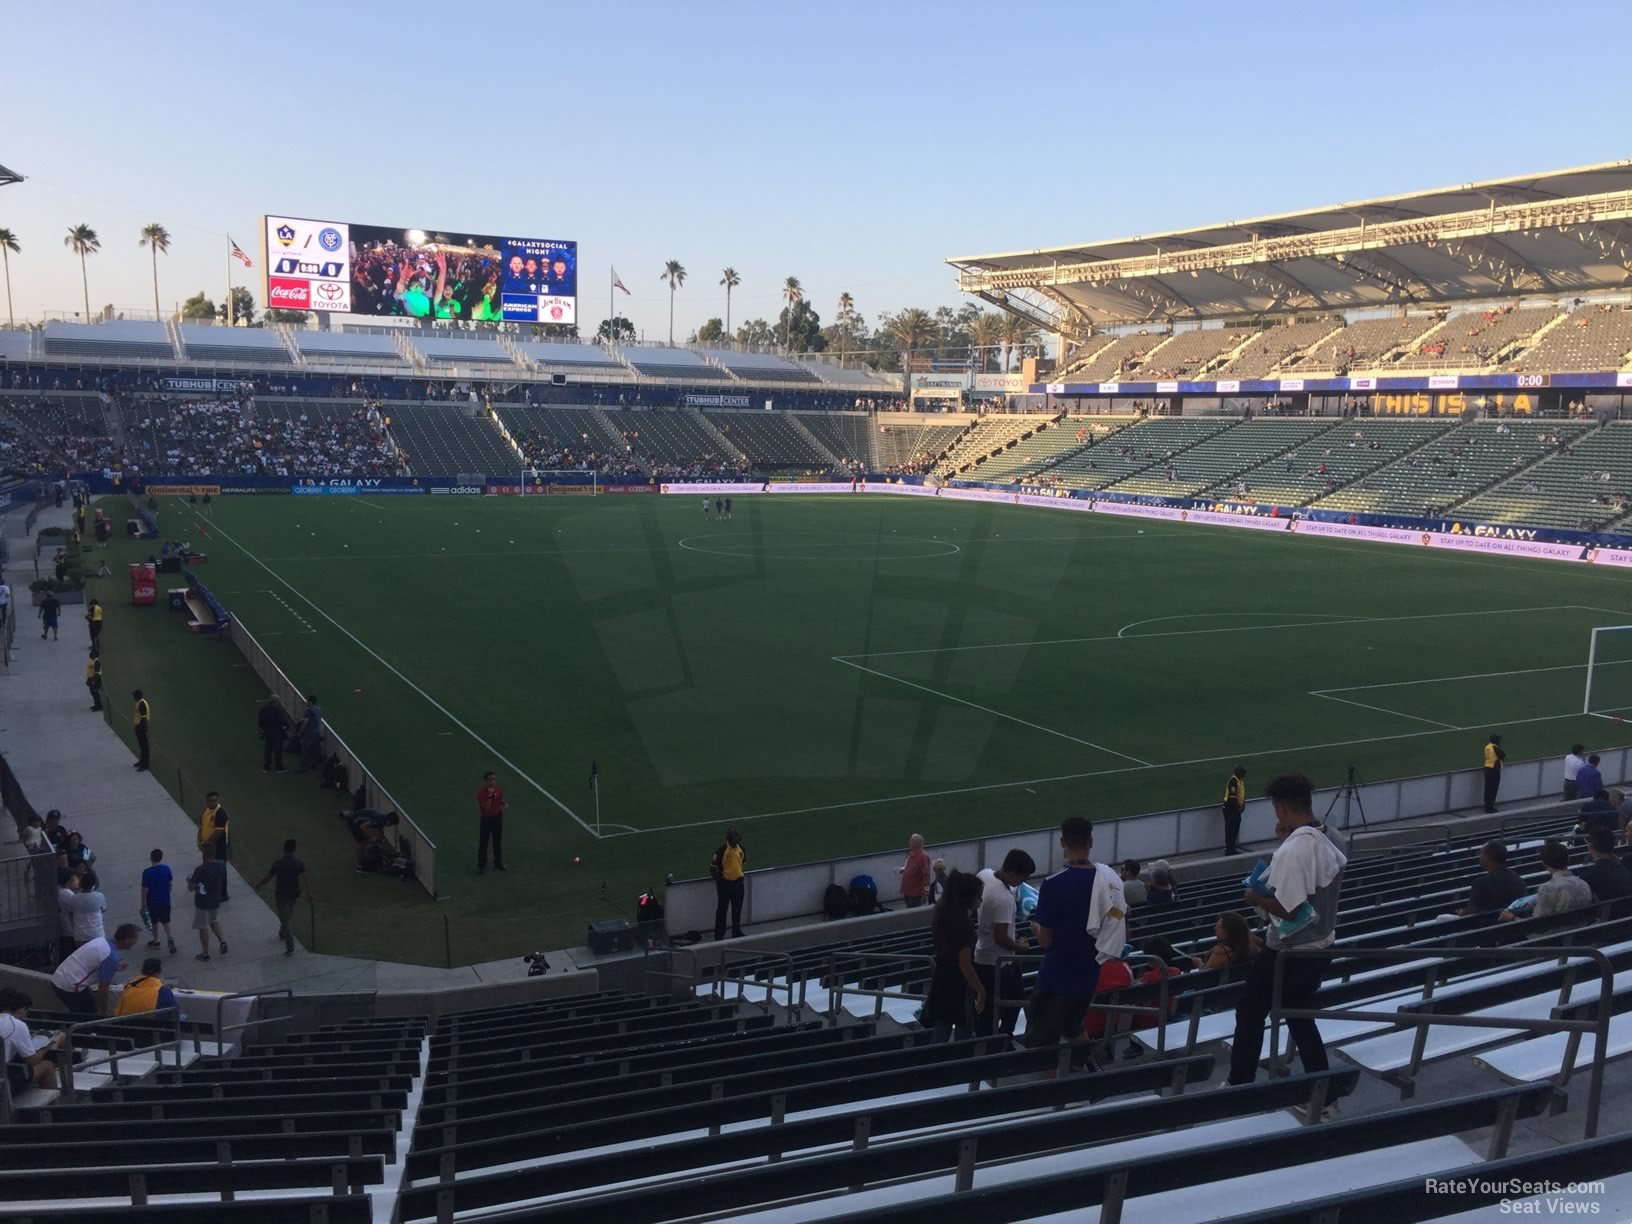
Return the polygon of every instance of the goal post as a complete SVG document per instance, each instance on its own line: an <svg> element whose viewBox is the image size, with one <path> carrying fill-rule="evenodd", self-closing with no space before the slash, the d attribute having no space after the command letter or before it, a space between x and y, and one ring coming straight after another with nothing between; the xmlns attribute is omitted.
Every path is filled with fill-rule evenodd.
<svg viewBox="0 0 1632 1224"><path fill-rule="evenodd" d="M1583 711L1585 715L1619 719L1632 714L1632 625L1594 627L1591 632Z"/></svg>
<svg viewBox="0 0 1632 1224"><path fill-rule="evenodd" d="M582 469L540 469L528 467L522 470L521 495L543 495L551 477L560 476L568 476L580 479L586 475L590 478L587 487L589 495L596 496L600 493L598 472L592 469L586 471ZM535 481L538 487L532 492Z"/></svg>

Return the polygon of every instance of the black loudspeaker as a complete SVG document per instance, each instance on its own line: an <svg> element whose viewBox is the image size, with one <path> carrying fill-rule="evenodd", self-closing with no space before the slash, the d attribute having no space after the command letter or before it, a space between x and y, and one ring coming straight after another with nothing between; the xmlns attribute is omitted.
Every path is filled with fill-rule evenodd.
<svg viewBox="0 0 1632 1224"><path fill-rule="evenodd" d="M634 943L634 927L627 919L613 918L591 923L588 928L587 941L590 951L598 956L631 951Z"/></svg>
<svg viewBox="0 0 1632 1224"><path fill-rule="evenodd" d="M552 385L561 386L566 385L567 381L567 376L562 373L554 373L551 377Z"/></svg>

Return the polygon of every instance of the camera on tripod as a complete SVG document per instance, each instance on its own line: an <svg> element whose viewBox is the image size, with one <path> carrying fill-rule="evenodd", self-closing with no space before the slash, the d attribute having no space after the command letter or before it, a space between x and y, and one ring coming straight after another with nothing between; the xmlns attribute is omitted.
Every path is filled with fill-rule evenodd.
<svg viewBox="0 0 1632 1224"><path fill-rule="evenodd" d="M541 950L524 955L523 960L529 966L527 976L543 976L548 972L549 966L545 955Z"/></svg>

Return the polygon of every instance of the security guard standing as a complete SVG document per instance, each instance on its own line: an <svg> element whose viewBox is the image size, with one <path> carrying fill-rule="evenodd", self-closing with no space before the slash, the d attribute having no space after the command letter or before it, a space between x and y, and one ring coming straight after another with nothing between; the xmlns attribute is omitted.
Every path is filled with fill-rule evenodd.
<svg viewBox="0 0 1632 1224"><path fill-rule="evenodd" d="M90 692L93 703L91 711L101 711L102 675L99 652L93 646L86 667L86 678L85 683Z"/></svg>
<svg viewBox="0 0 1632 1224"><path fill-rule="evenodd" d="M100 601L93 597L88 602L87 610L85 618L88 624L91 644L93 648L99 646L99 640L103 625L104 611Z"/></svg>
<svg viewBox="0 0 1632 1224"><path fill-rule="evenodd" d="M149 770L150 758L149 729L151 714L150 703L144 698L142 689L131 692L134 703L133 716L133 728L139 751L139 758L134 767L138 771Z"/></svg>
<svg viewBox="0 0 1632 1224"><path fill-rule="evenodd" d="M1244 766L1237 765L1227 779L1222 808L1225 832L1224 853L1230 857L1239 853L1238 842L1245 799L1245 784L1246 771Z"/></svg>

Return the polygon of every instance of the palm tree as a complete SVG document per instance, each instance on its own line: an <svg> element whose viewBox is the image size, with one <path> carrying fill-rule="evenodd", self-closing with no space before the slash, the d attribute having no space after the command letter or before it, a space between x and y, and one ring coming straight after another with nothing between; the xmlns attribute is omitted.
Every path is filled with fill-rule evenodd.
<svg viewBox="0 0 1632 1224"><path fill-rule="evenodd" d="M668 282L670 290L669 342L673 346L673 326L674 294L676 289L684 284L687 274L686 270L678 260L671 259L666 261L665 268L659 279Z"/></svg>
<svg viewBox="0 0 1632 1224"><path fill-rule="evenodd" d="M20 245L14 232L7 228L0 227L0 262L4 262L8 313L8 325L14 325L11 288L9 276L9 254L20 252Z"/></svg>
<svg viewBox="0 0 1632 1224"><path fill-rule="evenodd" d="M85 223L70 227L64 240L64 245L80 257L82 269L82 287L84 295L84 318L88 323L91 318L88 294L88 275L86 267L86 257L90 254L98 252L100 248L100 240L95 230Z"/></svg>
<svg viewBox="0 0 1632 1224"><path fill-rule="evenodd" d="M1008 371L1010 352L1018 358L1025 347L1036 343L1040 338L1041 334L1038 328L1028 320L1016 315L1009 315L1004 318L1002 325L1003 373Z"/></svg>
<svg viewBox="0 0 1632 1224"><path fill-rule="evenodd" d="M151 256L155 309L155 315L162 318L158 287L156 258L159 253L168 253L171 239L165 227L159 223L150 223L142 228L140 232L139 246L149 247Z"/></svg>
<svg viewBox="0 0 1632 1224"><path fill-rule="evenodd" d="M938 334L938 329L932 317L924 310L917 308L909 308L892 317L883 329L895 342L901 351L904 371L910 372L912 355L920 348L934 341Z"/></svg>
<svg viewBox="0 0 1632 1224"><path fill-rule="evenodd" d="M784 330L784 349L789 351L791 344L791 323L794 304L804 301L804 292L801 284L797 277L790 276L785 279L782 291L782 296L787 303L787 311Z"/></svg>
<svg viewBox="0 0 1632 1224"><path fill-rule="evenodd" d="M969 321L967 332L970 344L978 353L979 367L981 372L985 372L991 350L1001 344L1003 329L1003 319L995 312L982 312Z"/></svg>
<svg viewBox="0 0 1632 1224"><path fill-rule="evenodd" d="M730 318L731 314L731 298L732 290L740 284L740 276L733 267L727 267L723 270L720 284L726 288L726 304L724 326L725 334L728 339L731 334Z"/></svg>
<svg viewBox="0 0 1632 1224"><path fill-rule="evenodd" d="M841 369L844 365L848 351L854 345L855 300L849 292L842 292L839 299L836 322L844 337L844 347L840 354Z"/></svg>

